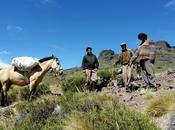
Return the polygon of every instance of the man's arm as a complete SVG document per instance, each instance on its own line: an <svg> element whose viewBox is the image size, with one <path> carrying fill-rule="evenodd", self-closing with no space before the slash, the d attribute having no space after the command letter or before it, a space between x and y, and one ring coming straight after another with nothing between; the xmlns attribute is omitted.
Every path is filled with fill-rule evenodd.
<svg viewBox="0 0 175 130"><path fill-rule="evenodd" d="M117 61L113 64L117 65L119 62L120 64L121 58L121 53L118 57Z"/></svg>
<svg viewBox="0 0 175 130"><path fill-rule="evenodd" d="M140 48L137 50L136 51L133 55L130 61L132 64L138 57L140 52Z"/></svg>
<svg viewBox="0 0 175 130"><path fill-rule="evenodd" d="M131 49L130 52L131 57L133 57L134 53Z"/></svg>
<svg viewBox="0 0 175 130"><path fill-rule="evenodd" d="M83 70L85 69L85 65L86 57L84 55L82 62L82 66L81 66Z"/></svg>
<svg viewBox="0 0 175 130"><path fill-rule="evenodd" d="M99 67L99 63L97 57L95 55L95 66L97 70Z"/></svg>

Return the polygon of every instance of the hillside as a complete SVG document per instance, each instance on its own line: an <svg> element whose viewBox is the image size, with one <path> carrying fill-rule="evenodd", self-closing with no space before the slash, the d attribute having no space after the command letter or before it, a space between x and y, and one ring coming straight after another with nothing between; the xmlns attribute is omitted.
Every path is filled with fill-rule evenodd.
<svg viewBox="0 0 175 130"><path fill-rule="evenodd" d="M85 85L85 78L80 68L72 68L65 71L63 77L54 77L49 74L46 75L43 81L38 88L35 98L32 102L28 102L27 100L29 92L28 86L24 87L13 86L9 92L9 97L10 105L6 107L0 107L0 130L21 130L25 129L30 130L34 129L39 130L173 130L175 127L174 122L175 114L175 79L174 81L175 73L174 67L175 59L175 48L171 46L166 41L160 41L156 43L157 48L156 69L156 79L162 86L156 90L142 88L143 80L139 78L134 80L133 91L130 93L125 92L125 88L121 87L121 75L116 75L116 68L112 67L113 62L116 60L118 55L112 50L105 50L100 53L99 60L101 65L98 71L98 86L102 90L98 92L89 92Z"/></svg>

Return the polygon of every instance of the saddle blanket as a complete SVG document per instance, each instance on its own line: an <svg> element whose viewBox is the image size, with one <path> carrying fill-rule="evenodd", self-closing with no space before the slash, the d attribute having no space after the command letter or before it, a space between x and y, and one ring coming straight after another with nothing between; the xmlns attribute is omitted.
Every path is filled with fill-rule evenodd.
<svg viewBox="0 0 175 130"><path fill-rule="evenodd" d="M24 56L22 57L17 57L12 59L12 63L11 64L17 68L17 69L21 71L25 71L30 72L32 69L33 68L37 65L39 64L39 62L37 58L30 57Z"/></svg>

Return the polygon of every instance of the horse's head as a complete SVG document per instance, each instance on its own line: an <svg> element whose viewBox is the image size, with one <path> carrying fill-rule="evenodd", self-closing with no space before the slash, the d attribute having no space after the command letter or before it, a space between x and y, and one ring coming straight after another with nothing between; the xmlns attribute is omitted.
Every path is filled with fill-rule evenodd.
<svg viewBox="0 0 175 130"><path fill-rule="evenodd" d="M63 69L58 58L53 56L53 61L51 65L51 69L57 77L57 75L62 75L63 73Z"/></svg>

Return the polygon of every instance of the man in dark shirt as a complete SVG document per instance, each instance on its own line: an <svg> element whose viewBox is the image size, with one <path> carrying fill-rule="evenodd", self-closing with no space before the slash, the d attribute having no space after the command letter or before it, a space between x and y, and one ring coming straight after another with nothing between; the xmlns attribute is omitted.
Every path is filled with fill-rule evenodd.
<svg viewBox="0 0 175 130"><path fill-rule="evenodd" d="M92 49L91 47L87 47L86 50L87 54L83 57L82 66L82 68L86 76L86 79L87 85L89 88L89 90L91 90L95 89L95 87L97 83L97 70L99 66L99 63L97 57L92 53Z"/></svg>

